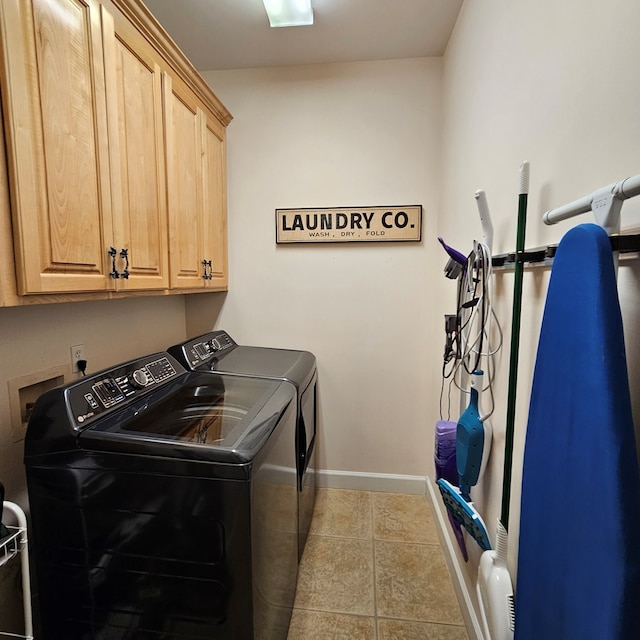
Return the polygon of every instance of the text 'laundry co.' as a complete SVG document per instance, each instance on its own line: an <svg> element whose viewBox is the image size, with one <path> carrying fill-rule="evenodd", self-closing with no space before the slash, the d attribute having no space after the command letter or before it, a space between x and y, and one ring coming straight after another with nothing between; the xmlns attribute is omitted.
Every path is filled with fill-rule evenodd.
<svg viewBox="0 0 640 640"><path fill-rule="evenodd" d="M397 207L336 208L302 209L276 209L276 242L280 244L289 243L352 242L373 241L421 241L422 205L416 205Z"/></svg>

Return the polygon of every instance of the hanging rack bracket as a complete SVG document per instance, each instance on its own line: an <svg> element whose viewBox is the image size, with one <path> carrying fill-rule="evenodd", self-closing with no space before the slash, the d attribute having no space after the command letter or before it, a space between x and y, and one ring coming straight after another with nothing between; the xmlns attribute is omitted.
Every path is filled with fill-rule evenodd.
<svg viewBox="0 0 640 640"><path fill-rule="evenodd" d="M609 235L620 233L620 213L623 201L640 194L640 174L625 179L598 190L591 194L560 207L547 211L543 216L543 222L548 225L554 224L561 221L593 210L597 223L605 229Z"/></svg>

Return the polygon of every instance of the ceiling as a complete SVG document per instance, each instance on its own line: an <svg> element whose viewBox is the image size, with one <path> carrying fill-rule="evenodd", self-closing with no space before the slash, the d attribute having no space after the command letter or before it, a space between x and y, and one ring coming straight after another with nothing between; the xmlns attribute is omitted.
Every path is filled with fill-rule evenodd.
<svg viewBox="0 0 640 640"><path fill-rule="evenodd" d="M437 56L443 55L463 0L312 0L315 24L305 27L271 28L261 0L142 0L199 71L342 62Z"/></svg>

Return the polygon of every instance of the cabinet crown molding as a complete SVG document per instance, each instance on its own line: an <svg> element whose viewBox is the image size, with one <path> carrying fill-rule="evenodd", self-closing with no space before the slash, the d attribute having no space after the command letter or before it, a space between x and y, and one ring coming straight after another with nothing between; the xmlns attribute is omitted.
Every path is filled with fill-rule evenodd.
<svg viewBox="0 0 640 640"><path fill-rule="evenodd" d="M144 35L163 57L170 66L195 93L202 102L215 114L222 124L226 127L233 117L201 76L197 70L176 44L141 0L111 0L112 4Z"/></svg>

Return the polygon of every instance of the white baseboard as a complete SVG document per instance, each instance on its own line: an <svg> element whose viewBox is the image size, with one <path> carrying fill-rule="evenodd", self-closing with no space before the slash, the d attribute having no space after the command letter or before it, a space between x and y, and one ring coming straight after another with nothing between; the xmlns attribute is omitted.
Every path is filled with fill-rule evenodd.
<svg viewBox="0 0 640 640"><path fill-rule="evenodd" d="M427 495L431 502L436 519L437 527L444 555L451 575L454 588L465 624L469 640L483 640L483 635L480 623L473 605L473 601L462 572L462 568L451 538L448 525L440 507L441 501L436 495L433 483L428 477L426 481Z"/></svg>
<svg viewBox="0 0 640 640"><path fill-rule="evenodd" d="M396 493L419 494L425 495L425 485L426 477L418 476L339 471L330 470L318 470L316 474L317 487L333 488Z"/></svg>

